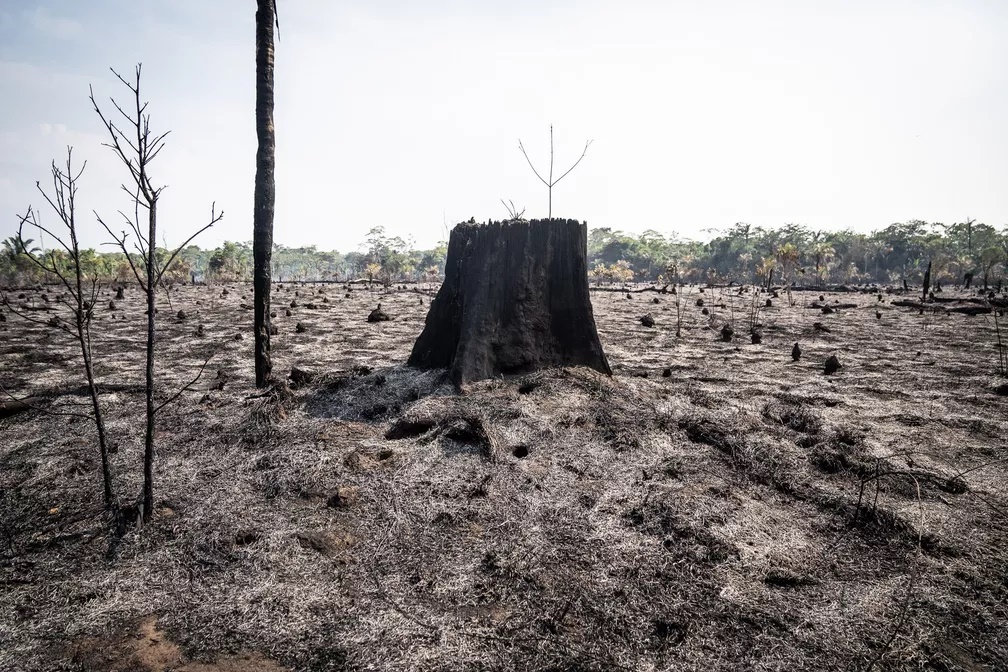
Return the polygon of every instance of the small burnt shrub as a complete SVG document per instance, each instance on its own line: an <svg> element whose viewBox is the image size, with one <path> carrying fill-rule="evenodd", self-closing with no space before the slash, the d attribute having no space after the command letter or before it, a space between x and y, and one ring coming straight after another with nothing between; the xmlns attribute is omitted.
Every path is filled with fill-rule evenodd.
<svg viewBox="0 0 1008 672"><path fill-rule="evenodd" d="M773 423L782 425L794 431L810 435L819 435L823 429L823 422L821 416L812 408L803 404L780 400L768 402L762 409L762 414L764 418Z"/></svg>
<svg viewBox="0 0 1008 672"><path fill-rule="evenodd" d="M875 461L867 458L863 450L847 445L830 442L814 445L810 450L808 458L810 463L821 472L828 474L848 473L860 478L867 477L875 471Z"/></svg>

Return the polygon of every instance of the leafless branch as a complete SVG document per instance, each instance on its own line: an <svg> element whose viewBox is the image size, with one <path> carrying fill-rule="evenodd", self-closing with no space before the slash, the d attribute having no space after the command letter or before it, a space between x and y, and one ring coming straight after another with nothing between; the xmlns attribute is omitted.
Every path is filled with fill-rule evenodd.
<svg viewBox="0 0 1008 672"><path fill-rule="evenodd" d="M181 396L183 392L190 390L192 386L198 382L202 376L210 360L217 352L212 352L201 365L199 370L194 378L187 383L181 388L171 397L156 407L156 412L160 412L165 407L177 400Z"/></svg>
<svg viewBox="0 0 1008 672"><path fill-rule="evenodd" d="M98 221L113 239L114 243L108 243L119 247L124 254L129 265L141 289L146 290L145 282L142 278L136 266L126 245L127 235L124 230L120 235L115 234L107 224L102 219L95 210L95 215Z"/></svg>
<svg viewBox="0 0 1008 672"><path fill-rule="evenodd" d="M590 145L592 144L593 140L588 140L586 144L582 154L576 162L566 171L559 177L554 180L550 186L554 186L575 168L585 156Z"/></svg>
<svg viewBox="0 0 1008 672"><path fill-rule="evenodd" d="M519 147L526 159L530 167L538 178L548 187L552 187L552 184L542 177L535 168L528 156L526 151L523 146L520 138L518 142Z"/></svg>
<svg viewBox="0 0 1008 672"><path fill-rule="evenodd" d="M171 265L179 253L195 239L195 238L221 220L223 216L223 211L217 213L215 210L215 202L212 204L210 221L205 225L194 233L179 246L177 247L157 274L157 281L160 283L161 278Z"/></svg>

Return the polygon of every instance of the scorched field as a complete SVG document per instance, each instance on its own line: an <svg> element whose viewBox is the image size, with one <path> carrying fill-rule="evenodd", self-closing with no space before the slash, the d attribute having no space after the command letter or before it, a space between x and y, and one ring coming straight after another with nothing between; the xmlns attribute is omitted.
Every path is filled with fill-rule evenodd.
<svg viewBox="0 0 1008 672"><path fill-rule="evenodd" d="M80 415L88 405L77 344L48 321L69 314L54 287L15 290L8 295L39 321L27 322L6 311L0 327L0 377L5 399L31 397L33 407L0 420L0 669L7 670L764 670L996 670L1008 667L1008 399L998 368L997 315L952 313L961 300L901 308L894 293L806 291L774 298L732 288L683 287L677 296L650 291L592 291L595 319L614 377L578 368L480 382L457 395L440 373L403 367L428 311L431 290L284 284L274 290L274 372L287 381L263 392L253 387L250 285L182 286L159 298L157 363L158 415L154 519L117 537L104 516L94 424ZM139 290L127 288L122 301L105 294L94 308L93 346L120 500L134 501L140 492L143 439L144 303ZM370 324L365 317L379 302L391 321ZM761 324L762 343L751 343L749 321ZM833 354L841 368L827 377L823 365Z"/></svg>

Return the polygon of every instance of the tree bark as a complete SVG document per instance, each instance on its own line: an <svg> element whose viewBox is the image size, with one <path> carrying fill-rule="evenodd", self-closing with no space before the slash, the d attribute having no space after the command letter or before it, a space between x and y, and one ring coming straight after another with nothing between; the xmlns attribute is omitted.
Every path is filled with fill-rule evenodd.
<svg viewBox="0 0 1008 672"><path fill-rule="evenodd" d="M541 220L458 224L450 234L444 282L432 303L424 329L413 348L408 365L420 368L448 368L455 387L460 389L467 383L502 374L519 374L550 367L581 365L612 375L599 340L590 301L586 270L587 226L574 220Z"/></svg>
<svg viewBox="0 0 1008 672"><path fill-rule="evenodd" d="M143 520L148 521L152 517L154 505L153 484L154 441L155 431L154 380L156 297L155 275L156 253L156 220L157 200L155 195L149 199L148 255L146 264L147 278L146 284L147 316L146 375L145 383L146 401L146 423L143 471Z"/></svg>
<svg viewBox="0 0 1008 672"><path fill-rule="evenodd" d="M275 20L274 0L259 0L256 15L256 127L258 143L254 197L253 227L254 283L254 351L256 386L264 387L270 378L272 369L270 331L271 258L272 254L275 195L275 132L273 116L274 104L274 46L273 35Z"/></svg>

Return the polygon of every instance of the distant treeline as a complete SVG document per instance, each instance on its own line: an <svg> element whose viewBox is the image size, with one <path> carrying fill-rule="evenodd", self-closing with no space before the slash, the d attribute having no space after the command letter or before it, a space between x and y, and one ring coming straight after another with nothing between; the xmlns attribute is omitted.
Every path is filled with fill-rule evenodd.
<svg viewBox="0 0 1008 672"><path fill-rule="evenodd" d="M1008 270L1008 227L1000 229L971 221L946 225L913 220L869 233L816 231L797 224L768 229L739 222L704 243L649 229L637 236L606 227L591 229L588 235L588 264L593 282L680 282L744 283L765 281L771 272L803 284L902 283L918 283L930 262L934 282L960 282L964 274L973 273L977 283L999 284ZM313 246L293 248L275 244L272 259L274 281L331 281L364 280L383 283L411 281L436 282L443 272L447 242L426 250L417 250L411 240L387 236L382 226L370 229L359 252L322 251ZM192 245L182 250L165 278L173 282L218 282L251 280L252 268L252 242L227 242L211 250ZM0 252L0 279L9 285L36 281L35 267L22 257L23 249L62 257L59 250L42 250L38 241L6 239ZM84 258L86 274L104 281L130 281L133 275L123 253L86 251Z"/></svg>
<svg viewBox="0 0 1008 672"><path fill-rule="evenodd" d="M589 265L595 280L621 282L630 279L652 281L680 279L685 282L749 283L765 281L772 271L780 280L784 275L801 284L902 283L919 283L930 261L933 281L960 282L965 273L973 273L978 282L999 283L1008 268L1008 227L1000 229L971 221L947 225L914 220L904 223L896 223L871 233L816 231L804 226L791 224L771 229L738 222L707 242L686 240L650 229L637 236L606 228L590 229L588 237Z"/></svg>

